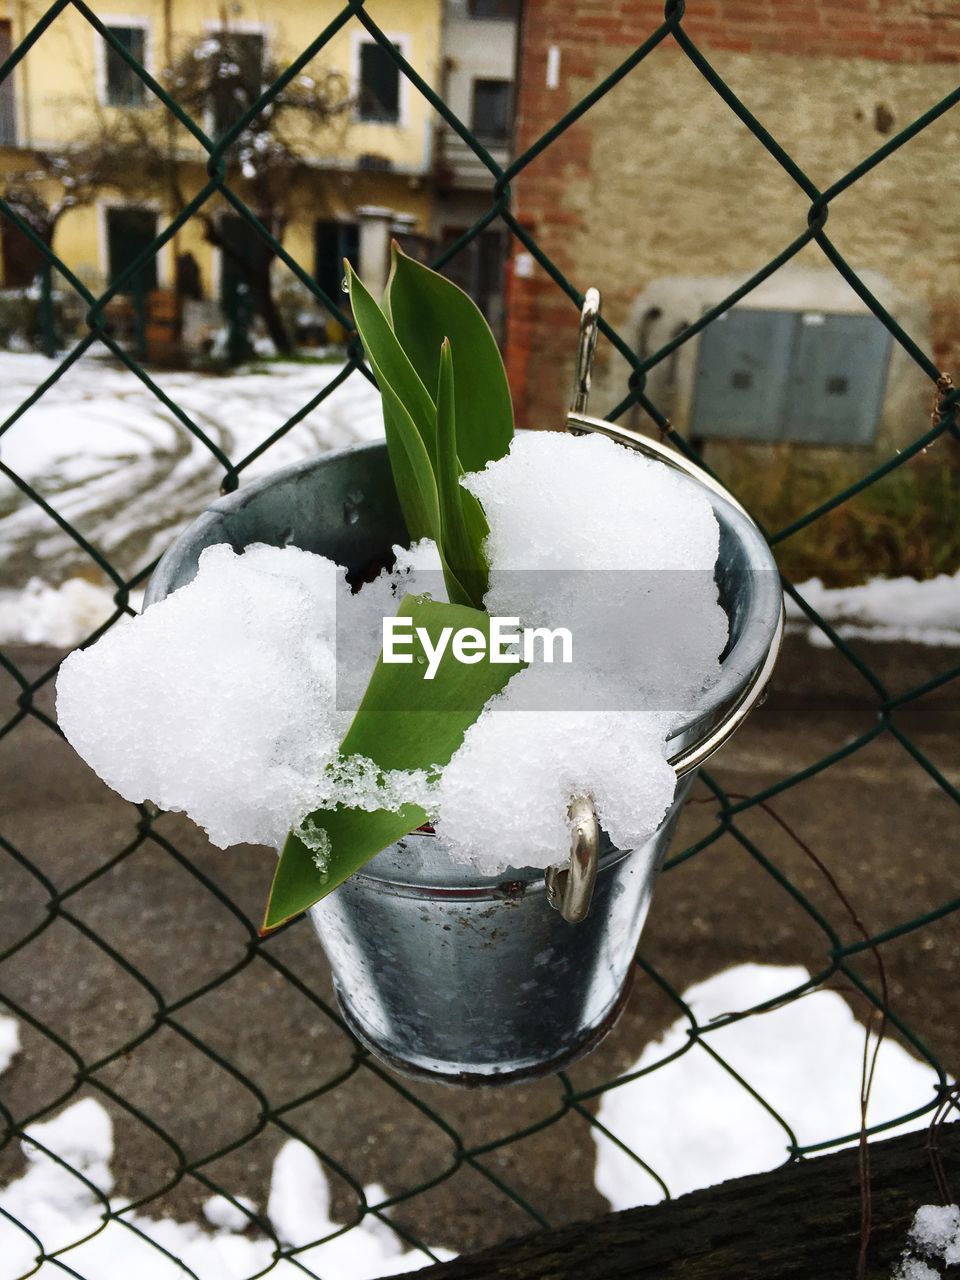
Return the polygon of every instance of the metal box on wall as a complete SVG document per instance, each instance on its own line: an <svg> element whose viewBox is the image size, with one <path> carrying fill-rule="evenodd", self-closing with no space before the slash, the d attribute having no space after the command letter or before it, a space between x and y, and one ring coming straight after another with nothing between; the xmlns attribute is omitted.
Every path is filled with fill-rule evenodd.
<svg viewBox="0 0 960 1280"><path fill-rule="evenodd" d="M867 446L874 441L882 409L891 345L891 335L872 315L810 311L806 312L734 308L709 325L700 337L689 431L693 437L825 445Z"/></svg>

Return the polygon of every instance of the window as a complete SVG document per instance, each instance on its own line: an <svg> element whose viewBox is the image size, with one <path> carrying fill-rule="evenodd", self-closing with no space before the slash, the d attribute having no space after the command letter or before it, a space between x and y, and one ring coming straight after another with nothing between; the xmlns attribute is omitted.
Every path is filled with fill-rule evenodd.
<svg viewBox="0 0 960 1280"><path fill-rule="evenodd" d="M257 99L262 91L265 50L263 34L258 32L219 31L211 33L209 42L202 46L210 51L212 129L215 137L221 137L244 115Z"/></svg>
<svg viewBox="0 0 960 1280"><path fill-rule="evenodd" d="M258 231L243 217L234 213L224 213L219 219L220 261L220 302L225 315L230 318L260 310L264 307L266 295L269 289L269 274L272 252Z"/></svg>
<svg viewBox="0 0 960 1280"><path fill-rule="evenodd" d="M107 209L107 247L109 284L113 284L154 240L157 230L157 214L151 210L128 207ZM155 255L143 265L137 277L126 280L121 288L123 293L147 292L157 287L157 265Z"/></svg>
<svg viewBox="0 0 960 1280"><path fill-rule="evenodd" d="M480 139L493 142L505 142L509 139L511 110L512 84L507 80L479 79L473 81L473 107L472 126L475 133Z"/></svg>
<svg viewBox="0 0 960 1280"><path fill-rule="evenodd" d="M314 236L315 264L313 277L330 299L336 301L340 293L340 284L344 274L343 259L347 258L356 269L359 258L359 232L356 224L325 220L319 220L315 223Z"/></svg>
<svg viewBox="0 0 960 1280"><path fill-rule="evenodd" d="M471 18L486 19L516 20L518 7L517 0L468 0L468 13Z"/></svg>
<svg viewBox="0 0 960 1280"><path fill-rule="evenodd" d="M104 41L105 55L105 103L110 106L131 107L143 105L145 97L145 84L114 47ZM146 43L146 30L139 26L110 26L106 29L140 65L145 65Z"/></svg>
<svg viewBox="0 0 960 1280"><path fill-rule="evenodd" d="M499 343L503 335L503 286L507 252L507 242L503 230L488 228L460 249L443 267L443 274L471 296L484 314ZM442 228L439 249L444 252L457 242L467 230L466 226L448 225Z"/></svg>
<svg viewBox="0 0 960 1280"><path fill-rule="evenodd" d="M399 68L389 51L373 41L364 41L359 47L359 74L358 119L362 121L395 124L399 122L400 76ZM393 45L395 49L399 52L399 45Z"/></svg>

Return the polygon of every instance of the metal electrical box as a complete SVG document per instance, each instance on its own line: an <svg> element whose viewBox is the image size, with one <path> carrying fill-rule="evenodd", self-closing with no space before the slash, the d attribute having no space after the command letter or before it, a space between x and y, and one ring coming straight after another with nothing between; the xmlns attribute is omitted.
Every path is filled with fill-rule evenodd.
<svg viewBox="0 0 960 1280"><path fill-rule="evenodd" d="M700 338L689 432L694 437L831 445L870 445L874 440L882 407L891 343L890 333L870 314L799 312L734 308L709 325Z"/></svg>

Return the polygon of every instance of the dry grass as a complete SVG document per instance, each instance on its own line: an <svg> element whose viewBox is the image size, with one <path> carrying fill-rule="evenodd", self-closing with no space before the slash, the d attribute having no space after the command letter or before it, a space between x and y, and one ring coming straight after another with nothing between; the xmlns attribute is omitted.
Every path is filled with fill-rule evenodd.
<svg viewBox="0 0 960 1280"><path fill-rule="evenodd" d="M774 547L778 564L787 576L798 581L817 576L830 586L854 585L874 576L926 578L960 570L960 468L950 456L949 444L940 442ZM863 455L773 446L763 452L751 447L727 446L715 457L707 450L707 461L770 533L782 530L868 473L870 463Z"/></svg>

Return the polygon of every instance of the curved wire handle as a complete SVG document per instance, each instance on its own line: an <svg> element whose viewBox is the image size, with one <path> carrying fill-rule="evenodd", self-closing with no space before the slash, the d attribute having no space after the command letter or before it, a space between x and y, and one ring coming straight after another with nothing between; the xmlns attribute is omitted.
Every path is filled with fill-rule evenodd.
<svg viewBox="0 0 960 1280"><path fill-rule="evenodd" d="M711 475L673 449L636 431L585 415L598 330L600 295L596 289L588 289L582 306L574 397L565 427L574 434L598 433L685 473L729 503L755 524L742 505ZM572 846L569 861L547 868L545 875L549 900L571 924L585 920L596 880L599 855L599 827L593 802L583 796L571 800ZM667 760L680 778L698 768L733 735L761 699L774 670L782 641L785 618L782 600L776 629L765 658L717 726Z"/></svg>
<svg viewBox="0 0 960 1280"><path fill-rule="evenodd" d="M568 862L548 867L545 872L548 901L570 923L580 923L585 919L589 911L598 872L599 848L599 825L593 800L584 796L577 796L571 802L569 808L571 823L571 850Z"/></svg>

